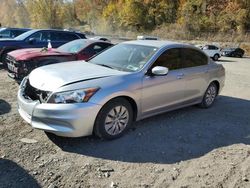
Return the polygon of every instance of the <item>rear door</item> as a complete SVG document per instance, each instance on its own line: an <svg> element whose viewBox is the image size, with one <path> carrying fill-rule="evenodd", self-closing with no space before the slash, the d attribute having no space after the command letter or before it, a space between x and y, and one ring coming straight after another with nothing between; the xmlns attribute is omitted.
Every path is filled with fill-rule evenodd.
<svg viewBox="0 0 250 188"><path fill-rule="evenodd" d="M206 55L196 49L184 48L182 49L181 50L182 60L183 74L185 82L185 88L184 97L185 101L190 101L190 102L194 101L199 98L202 97L208 85L209 77L209 64L208 66L209 59Z"/></svg>
<svg viewBox="0 0 250 188"><path fill-rule="evenodd" d="M183 73L181 65L181 60L180 49L175 48L173 49L169 49L162 53L162 55L157 59L149 70L156 66L160 66L167 67L169 70L168 74L164 76L155 76L146 74L143 79L142 102L142 115L145 116L163 111L165 111L168 107L172 107L179 104L183 102L183 95L185 83L183 77Z"/></svg>

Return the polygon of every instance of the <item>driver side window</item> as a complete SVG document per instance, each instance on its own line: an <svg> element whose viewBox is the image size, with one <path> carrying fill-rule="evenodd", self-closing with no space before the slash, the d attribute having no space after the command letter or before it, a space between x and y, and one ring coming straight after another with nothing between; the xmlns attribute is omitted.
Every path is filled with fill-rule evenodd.
<svg viewBox="0 0 250 188"><path fill-rule="evenodd" d="M162 53L158 59L154 63L152 68L157 66L161 66L166 67L170 70L174 70L182 68L181 63L181 58L180 49L176 48L172 48L174 49L169 49Z"/></svg>
<svg viewBox="0 0 250 188"><path fill-rule="evenodd" d="M29 37L29 39L33 38L38 42L47 42L50 38L50 33L48 32L37 32L35 33Z"/></svg>

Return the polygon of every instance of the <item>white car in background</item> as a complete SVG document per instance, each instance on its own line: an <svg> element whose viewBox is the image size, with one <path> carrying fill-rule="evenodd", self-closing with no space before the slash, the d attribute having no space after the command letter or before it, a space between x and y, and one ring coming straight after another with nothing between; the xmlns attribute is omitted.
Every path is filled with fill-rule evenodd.
<svg viewBox="0 0 250 188"><path fill-rule="evenodd" d="M141 36L137 36L137 40L159 40L159 38L157 37L152 36L148 36L140 35Z"/></svg>
<svg viewBox="0 0 250 188"><path fill-rule="evenodd" d="M214 45L206 45L201 48L201 49L210 57L215 61L219 61L217 60L221 57L220 52L220 48Z"/></svg>
<svg viewBox="0 0 250 188"><path fill-rule="evenodd" d="M105 37L100 36L96 36L89 39L94 40L100 40L108 42L111 42L111 40Z"/></svg>

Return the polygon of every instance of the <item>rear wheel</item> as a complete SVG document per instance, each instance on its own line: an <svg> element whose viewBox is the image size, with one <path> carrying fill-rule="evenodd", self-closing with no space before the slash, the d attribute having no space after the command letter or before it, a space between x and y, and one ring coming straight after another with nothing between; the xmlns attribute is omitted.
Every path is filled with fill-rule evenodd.
<svg viewBox="0 0 250 188"><path fill-rule="evenodd" d="M208 108L212 106L218 93L218 88L217 86L213 81L208 87L203 97L203 99L201 103L200 104L201 107L204 108Z"/></svg>
<svg viewBox="0 0 250 188"><path fill-rule="evenodd" d="M243 56L243 55L239 53L238 52L237 57L242 58Z"/></svg>
<svg viewBox="0 0 250 188"><path fill-rule="evenodd" d="M214 62L215 61L218 61L219 57L218 53L217 55L216 53L213 57Z"/></svg>
<svg viewBox="0 0 250 188"><path fill-rule="evenodd" d="M110 101L106 104L103 107L98 114L96 120L95 124L94 129L95 134L100 137L106 139L114 139L119 137L123 135L128 129L132 123L133 117L133 112L132 108L130 104L126 99L121 98L117 98Z"/></svg>

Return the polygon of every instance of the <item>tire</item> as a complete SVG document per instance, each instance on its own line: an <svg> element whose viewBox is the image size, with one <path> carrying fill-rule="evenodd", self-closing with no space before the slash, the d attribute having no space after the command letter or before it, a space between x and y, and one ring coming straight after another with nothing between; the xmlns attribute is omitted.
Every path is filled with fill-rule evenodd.
<svg viewBox="0 0 250 188"><path fill-rule="evenodd" d="M131 126L133 119L133 110L131 105L126 99L122 98L117 98L112 100L105 104L97 115L94 127L94 132L98 137L109 140L121 137L129 128Z"/></svg>
<svg viewBox="0 0 250 188"><path fill-rule="evenodd" d="M219 57L218 53L217 55L216 53L213 57L214 62L215 61L218 61Z"/></svg>
<svg viewBox="0 0 250 188"><path fill-rule="evenodd" d="M218 94L218 88L217 86L213 81L208 87L203 97L203 99L201 103L200 102L200 107L204 108L208 108L212 106L213 105L216 98Z"/></svg>

